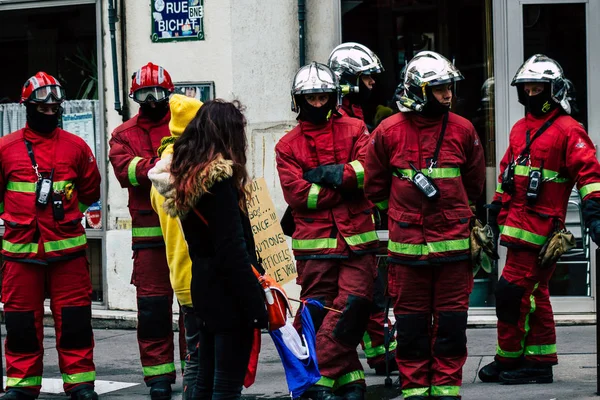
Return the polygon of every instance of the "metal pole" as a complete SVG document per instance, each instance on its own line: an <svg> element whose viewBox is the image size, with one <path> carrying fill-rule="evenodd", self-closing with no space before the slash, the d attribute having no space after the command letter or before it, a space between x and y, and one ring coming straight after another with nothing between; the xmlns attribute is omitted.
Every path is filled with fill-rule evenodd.
<svg viewBox="0 0 600 400"><path fill-rule="evenodd" d="M119 87L118 72L117 55L116 44L115 31L116 11L114 5L114 0L108 0L108 17L111 45L112 62L114 89L114 94L115 98L114 109L120 113L121 111L120 92Z"/></svg>
<svg viewBox="0 0 600 400"><path fill-rule="evenodd" d="M300 67L305 66L305 25L306 17L305 19L306 13L306 0L298 0L298 12L299 34L299 59Z"/></svg>

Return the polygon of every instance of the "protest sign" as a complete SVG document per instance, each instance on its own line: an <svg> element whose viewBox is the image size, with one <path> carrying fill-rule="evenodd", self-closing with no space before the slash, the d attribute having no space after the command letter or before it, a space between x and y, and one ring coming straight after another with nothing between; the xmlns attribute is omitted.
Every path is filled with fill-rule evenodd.
<svg viewBox="0 0 600 400"><path fill-rule="evenodd" d="M278 219L273 202L269 195L267 186L264 178L258 178L249 185L251 195L248 201L248 211L256 248L257 254L262 260L262 264L267 274L277 281L276 282L282 285L296 278L297 274L293 258L287 243Z"/></svg>

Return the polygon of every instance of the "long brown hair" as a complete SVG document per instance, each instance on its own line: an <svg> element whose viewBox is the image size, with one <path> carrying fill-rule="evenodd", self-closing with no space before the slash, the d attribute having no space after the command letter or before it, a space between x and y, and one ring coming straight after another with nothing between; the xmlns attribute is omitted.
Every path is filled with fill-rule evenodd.
<svg viewBox="0 0 600 400"><path fill-rule="evenodd" d="M245 188L249 181L249 177L245 167L247 142L245 133L246 119L242 113L243 107L239 101L227 102L221 99L206 102L200 109L195 117L189 124L180 138L174 143L173 158L171 165L171 173L174 179L175 197L175 206L182 211L188 211L191 206L186 200L193 193L197 191L197 187L202 184L200 176L209 164L221 157L233 161L233 180L239 194L239 203L242 210L246 211L246 200L248 192Z"/></svg>

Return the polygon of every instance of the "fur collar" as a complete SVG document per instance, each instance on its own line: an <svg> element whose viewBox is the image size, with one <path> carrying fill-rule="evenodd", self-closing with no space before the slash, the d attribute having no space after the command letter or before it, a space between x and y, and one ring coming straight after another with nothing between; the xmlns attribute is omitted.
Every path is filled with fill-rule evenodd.
<svg viewBox="0 0 600 400"><path fill-rule="evenodd" d="M161 160L149 171L148 175L154 186L159 193L165 197L165 201L162 206L166 213L172 217L183 217L192 209L202 196L209 193L212 186L217 183L233 176L233 160L226 160L220 155L210 163L195 177L188 177L194 184L191 190L186 194L182 202L183 206L178 206L175 201L176 193L173 187L173 177L171 176L170 169L172 158L172 154L163 154Z"/></svg>

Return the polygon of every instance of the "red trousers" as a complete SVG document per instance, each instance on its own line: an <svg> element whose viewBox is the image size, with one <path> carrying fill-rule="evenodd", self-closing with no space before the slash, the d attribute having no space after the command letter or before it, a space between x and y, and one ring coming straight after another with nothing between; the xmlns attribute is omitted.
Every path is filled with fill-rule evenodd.
<svg viewBox="0 0 600 400"><path fill-rule="evenodd" d="M555 326L549 295L548 283L556 266L545 269L539 268L537 260L538 252L529 250L518 250L508 248L507 260L500 279L496 287L496 302L498 341L496 360L503 363L512 364L519 363L523 359L537 363L552 365L557 363L556 337Z"/></svg>
<svg viewBox="0 0 600 400"><path fill-rule="evenodd" d="M153 383L163 380L175 383L176 373L174 358L174 350L172 322L172 314L173 292L169 277L169 271L164 247L151 248L134 250L134 262L133 273L131 282L136 286L138 314L137 336L145 382L149 386ZM180 311L179 326L180 363L183 367L186 353L185 338L185 331L183 327L183 317Z"/></svg>
<svg viewBox="0 0 600 400"><path fill-rule="evenodd" d="M371 303L376 267L375 256L370 254L364 255L351 254L349 259L329 259L297 260L298 275L297 282L301 287L301 299L317 299L326 306L343 312L310 309L317 332L316 345L319 368L323 378L316 384L336 388L350 383L364 383L364 372L357 353L357 347L364 333L371 309Z"/></svg>
<svg viewBox="0 0 600 400"><path fill-rule="evenodd" d="M396 357L402 384L403 398L413 396L435 397L446 396L458 396L462 380L462 368L467 359L466 336L467 316L469 297L473 284L472 268L470 262L462 261L435 266L420 266L397 264L390 264L388 272L388 291L395 300L394 309L397 326L397 346Z"/></svg>
<svg viewBox="0 0 600 400"><path fill-rule="evenodd" d="M83 384L94 385L95 377L95 368L93 360L94 343L91 322L91 298L92 288L88 270L89 265L85 256L73 259L44 265L11 261L4 262L3 269L1 298L4 305L7 333L5 348L7 379L7 388L18 388L35 396L39 394L42 380L43 362L43 323L45 291L49 293L51 310L54 318L59 365L64 383L63 388L67 394L75 387Z"/></svg>
<svg viewBox="0 0 600 400"><path fill-rule="evenodd" d="M379 273L374 284L373 305L365 333L361 342L361 346L367 358L368 365L372 368L383 365L386 358L384 329L384 322L387 321L388 329L392 329L392 324L387 315L388 300L385 296L385 291L386 283L384 274ZM388 352L391 358L395 353L397 343L393 334L389 339Z"/></svg>

